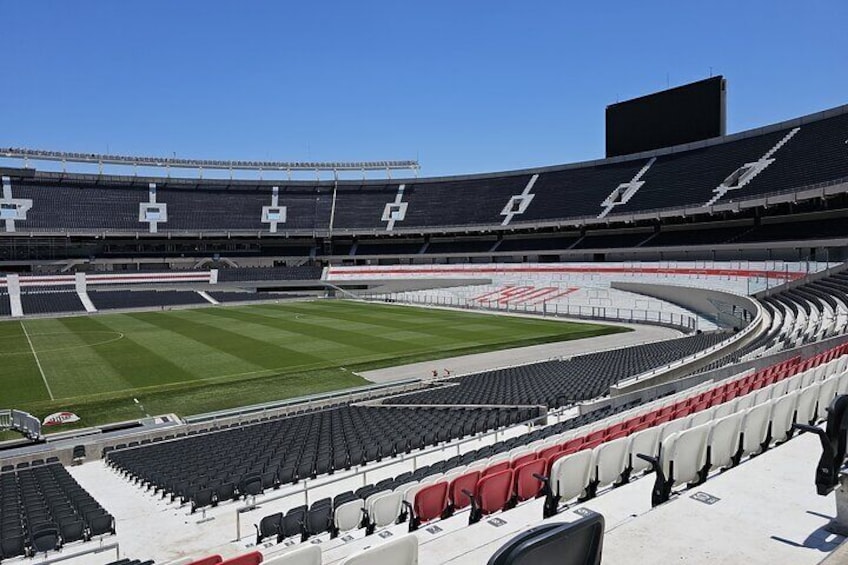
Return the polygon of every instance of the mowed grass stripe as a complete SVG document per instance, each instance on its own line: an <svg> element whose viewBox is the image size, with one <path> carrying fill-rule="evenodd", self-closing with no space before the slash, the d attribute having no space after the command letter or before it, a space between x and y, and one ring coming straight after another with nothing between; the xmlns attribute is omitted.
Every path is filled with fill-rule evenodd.
<svg viewBox="0 0 848 565"><path fill-rule="evenodd" d="M387 311L381 315L370 315L347 308L341 309L322 308L317 312L302 309L295 306L289 309L302 315L302 319L297 319L293 322L320 325L326 327L338 327L340 321L353 331L376 334L382 337L392 336L391 339L409 344L421 343L419 340L432 341L432 345L442 344L455 339L467 343L473 342L479 344L484 343L485 339L481 341L477 336L486 338L491 330L491 326L486 326L477 333L470 333L462 322L447 324L445 320L422 321L423 316L414 317L405 312L395 311ZM262 316L279 317L271 312L259 312Z"/></svg>
<svg viewBox="0 0 848 565"><path fill-rule="evenodd" d="M45 375L56 398L65 398L92 390L122 390L133 386L122 377L121 372L104 361L97 351L98 344L107 345L121 340L121 334L100 327L86 318L33 319L27 322L33 344L39 355Z"/></svg>
<svg viewBox="0 0 848 565"><path fill-rule="evenodd" d="M265 369L281 368L281 357L285 358L287 366L312 366L324 363L322 358L292 350L265 340L256 339L245 335L241 332L195 321L196 316L189 318L185 316L160 316L156 317L147 317L146 321L163 329L194 340L206 345L226 352ZM132 314L134 318L143 314Z"/></svg>
<svg viewBox="0 0 848 565"><path fill-rule="evenodd" d="M36 362L19 321L0 326L0 404L4 408L9 408L29 402L49 399L49 394L43 381Z"/></svg>
<svg viewBox="0 0 848 565"><path fill-rule="evenodd" d="M355 330L348 329L348 324L340 324L338 319L326 320L314 315L308 319L281 319L257 313L225 309L211 311L214 315L232 320L241 320L276 329L283 329L307 336L317 340L324 340L350 347L362 352L355 357L362 359L368 352L373 353L377 358L417 348L413 341L397 340L390 337L391 332L383 330L378 326L359 327ZM345 361L337 357L337 361Z"/></svg>
<svg viewBox="0 0 848 565"><path fill-rule="evenodd" d="M72 365L69 367L70 377L61 379L61 390L66 397L73 397L100 392L127 389L157 385L164 383L191 379L192 375L163 356L159 352L138 343L132 335L125 335L124 339L88 349L96 356L122 380L122 388L106 388L95 383L90 383L82 371ZM87 328L109 330L110 327L93 317L85 318ZM77 324L70 318L62 318L63 323ZM58 380L52 375L48 375L52 383ZM120 386L114 382L109 383L114 387ZM58 396L58 390L53 392Z"/></svg>
<svg viewBox="0 0 848 565"><path fill-rule="evenodd" d="M428 309L407 306L372 304L367 312L356 311L359 304L340 302L342 306L326 305L320 310L323 316L343 321L364 320L400 331L412 331L422 335L427 334L464 343L469 345L501 342L514 339L519 335L521 339L550 336L565 336L571 339L593 336L609 333L611 328L596 324L577 324L513 316L498 316L487 314L457 312L448 310ZM309 311L292 304L290 309L307 315Z"/></svg>
<svg viewBox="0 0 848 565"><path fill-rule="evenodd" d="M199 341L193 336L187 336L165 329L154 322L158 319L170 320L174 312L110 316L99 318L104 324L133 336L135 341L145 347L156 351L159 355L168 359L192 377L191 381L261 370L261 366L247 362L241 357L232 354L219 348L210 346ZM168 382L177 382L169 378Z"/></svg>

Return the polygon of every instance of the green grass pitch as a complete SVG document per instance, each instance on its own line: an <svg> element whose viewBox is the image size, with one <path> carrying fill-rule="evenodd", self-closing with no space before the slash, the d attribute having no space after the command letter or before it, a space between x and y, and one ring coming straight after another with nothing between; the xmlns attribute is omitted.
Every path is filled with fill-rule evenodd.
<svg viewBox="0 0 848 565"><path fill-rule="evenodd" d="M368 384L353 372L477 352L602 335L622 330L609 326L399 306L326 300L322 301L118 314L1 322L0 331L0 407L23 409L41 417L61 409L73 410L82 418L79 427L140 417L142 413L132 399L137 397L149 414L173 413L187 415Z"/></svg>

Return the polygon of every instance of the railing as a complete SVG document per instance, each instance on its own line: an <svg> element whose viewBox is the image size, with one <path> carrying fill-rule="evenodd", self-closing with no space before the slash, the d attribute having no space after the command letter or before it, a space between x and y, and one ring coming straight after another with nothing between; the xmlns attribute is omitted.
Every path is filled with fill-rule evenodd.
<svg viewBox="0 0 848 565"><path fill-rule="evenodd" d="M41 431L41 421L27 412L11 409L0 410L0 430L11 430L19 432L32 440L38 440L42 438Z"/></svg>
<svg viewBox="0 0 848 565"><path fill-rule="evenodd" d="M614 321L619 322L655 324L674 327L690 332L698 330L698 322L696 317L678 313L641 309L554 303L526 304L502 304L497 301L479 301L453 296L438 296L432 297L406 296L396 293L363 294L364 298L371 300L420 305L439 306L475 310L495 311L509 313L515 313L532 315Z"/></svg>
<svg viewBox="0 0 848 565"><path fill-rule="evenodd" d="M703 350L697 352L685 358L674 361L661 367L655 368L617 383L616 387L626 388L634 384L692 363L718 352L729 348L745 339L752 334L761 332L763 324L770 321L764 309L758 301L751 299L752 304L756 306L756 314L753 320L742 329L731 337Z"/></svg>
<svg viewBox="0 0 848 565"><path fill-rule="evenodd" d="M487 445L522 434L532 429L543 415L520 423L482 433L456 441L407 454L401 454L379 463L372 462L346 473L301 481L286 488L286 492L262 499L259 504L248 504L235 509L236 537L234 541L240 541L243 537L241 519L242 515L274 502L295 497L301 497L291 506L302 505L310 505L312 501L339 493L332 487L345 481L355 481L358 486L349 488L345 486L344 490L350 490L373 483L388 477L393 477L407 470L411 463L413 473L419 466L428 465L432 462L446 460L453 456L469 451L477 444ZM395 472L390 469L395 466L400 467ZM461 409L463 405L458 405L453 408ZM319 490L323 491L318 494L311 494ZM557 421L562 421L558 416Z"/></svg>

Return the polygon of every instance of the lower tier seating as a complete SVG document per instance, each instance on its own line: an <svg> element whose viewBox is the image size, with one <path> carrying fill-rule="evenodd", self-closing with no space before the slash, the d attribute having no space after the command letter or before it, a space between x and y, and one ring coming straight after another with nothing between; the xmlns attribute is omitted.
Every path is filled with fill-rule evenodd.
<svg viewBox="0 0 848 565"><path fill-rule="evenodd" d="M0 559L40 553L56 550L69 543L88 540L94 537L115 533L113 517L77 483L60 463L41 464L0 473Z"/></svg>
<svg viewBox="0 0 848 565"><path fill-rule="evenodd" d="M716 344L729 337L727 333L704 333L676 339L584 355L561 361L550 361L490 371L443 381L457 386L441 387L392 399L391 404L484 404L517 405L543 404L549 407L558 407L606 394L610 386L623 379L686 357Z"/></svg>
<svg viewBox="0 0 848 565"><path fill-rule="evenodd" d="M192 504L193 509L256 494L281 485L361 465L453 439L536 418L542 413L536 408L490 408L468 409L436 408L393 408L345 406L338 408L130 449L121 449L108 453L106 462L150 487Z"/></svg>

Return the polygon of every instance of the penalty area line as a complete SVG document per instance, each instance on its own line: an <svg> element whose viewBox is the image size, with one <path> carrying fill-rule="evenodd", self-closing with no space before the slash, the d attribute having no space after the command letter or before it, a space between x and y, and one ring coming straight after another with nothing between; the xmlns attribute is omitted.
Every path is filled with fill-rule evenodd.
<svg viewBox="0 0 848 565"><path fill-rule="evenodd" d="M23 322L24 321L19 321L35 360L42 379L44 383L48 393L51 401L55 400L54 396L47 380L41 364L37 354L27 330Z"/></svg>

